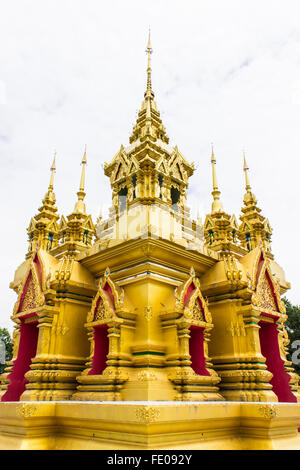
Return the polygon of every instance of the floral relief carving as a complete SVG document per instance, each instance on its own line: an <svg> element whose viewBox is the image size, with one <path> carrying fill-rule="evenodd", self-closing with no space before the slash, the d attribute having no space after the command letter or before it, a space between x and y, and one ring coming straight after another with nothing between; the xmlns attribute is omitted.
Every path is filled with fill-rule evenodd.
<svg viewBox="0 0 300 470"><path fill-rule="evenodd" d="M25 311L34 309L41 306L45 304L45 299L41 289L36 270L33 260L32 259L28 269L27 275L25 277L22 285L19 289L19 296L14 308L14 314Z"/></svg>
<svg viewBox="0 0 300 470"><path fill-rule="evenodd" d="M146 406L142 407L140 407L136 409L136 416L139 422L140 422L144 424L149 424L154 422L158 420L160 413L159 409L154 408Z"/></svg>
<svg viewBox="0 0 300 470"><path fill-rule="evenodd" d="M16 411L19 416L26 418L30 417L36 414L37 408L36 406L29 404L21 404L17 406Z"/></svg>
<svg viewBox="0 0 300 470"><path fill-rule="evenodd" d="M259 412L264 418L268 419L272 419L278 416L278 411L274 406L270 405L264 405L259 407Z"/></svg>
<svg viewBox="0 0 300 470"><path fill-rule="evenodd" d="M258 286L256 297L256 304L259 309L263 311L267 310L268 311L277 311L278 309L271 289L270 284L266 276L264 276L264 277L260 282Z"/></svg>
<svg viewBox="0 0 300 470"><path fill-rule="evenodd" d="M198 299L197 298L193 308L192 315L192 320L197 321L205 321L204 315L202 310Z"/></svg>
<svg viewBox="0 0 300 470"><path fill-rule="evenodd" d="M138 381L144 382L143 381L157 380L157 376L151 371L148 371L144 370L139 372L137 377Z"/></svg>
<svg viewBox="0 0 300 470"><path fill-rule="evenodd" d="M102 298L100 298L98 305L95 311L94 320L94 321L103 320L107 317L105 308L104 303Z"/></svg>
<svg viewBox="0 0 300 470"><path fill-rule="evenodd" d="M151 319L153 315L153 311L152 306L147 305L149 306L144 307L144 316L147 321L151 321L149 320Z"/></svg>

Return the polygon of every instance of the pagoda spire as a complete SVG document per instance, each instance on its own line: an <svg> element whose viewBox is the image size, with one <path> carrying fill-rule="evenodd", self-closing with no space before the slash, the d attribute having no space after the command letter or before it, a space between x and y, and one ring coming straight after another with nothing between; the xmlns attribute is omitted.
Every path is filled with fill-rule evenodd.
<svg viewBox="0 0 300 470"><path fill-rule="evenodd" d="M77 193L78 199L75 205L75 207L74 211L77 212L81 212L86 215L85 203L83 202L86 194L85 191L85 170L87 162L86 149L86 145L85 147L84 154L81 162L82 166L82 170L81 175L79 190Z"/></svg>
<svg viewBox="0 0 300 470"><path fill-rule="evenodd" d="M247 165L247 163L245 157L245 152L243 152L243 156L244 164L243 168L245 175L245 186L246 190L248 193L251 192L251 186L250 186L248 173L249 169Z"/></svg>
<svg viewBox="0 0 300 470"><path fill-rule="evenodd" d="M27 258L39 247L45 250L49 250L55 247L58 242L58 227L57 220L59 219L59 215L57 214L56 199L55 195L53 191L54 187L54 174L56 170L56 151L55 151L52 165L50 169L51 173L50 177L50 181L47 192L42 201L42 206L37 210L39 211L31 220L27 231L29 239L29 250L27 254Z"/></svg>
<svg viewBox="0 0 300 470"><path fill-rule="evenodd" d="M153 98L154 96L154 94L152 90L152 78L151 59L151 55L153 51L151 43L150 31L150 27L149 29L148 41L147 43L146 52L148 57L147 74L147 88L144 96L147 97Z"/></svg>
<svg viewBox="0 0 300 470"><path fill-rule="evenodd" d="M220 200L220 192L218 188L216 173L216 161L214 153L213 145L212 144L211 153L212 174L213 191L212 192L213 199L212 208L212 213L215 213L223 210L223 208L222 204Z"/></svg>
<svg viewBox="0 0 300 470"><path fill-rule="evenodd" d="M60 225L60 231L61 245L59 249L60 255L64 254L72 257L77 253L83 250L88 246L91 246L95 232L95 227L92 220L91 215L87 215L84 200L86 194L85 191L85 173L87 162L86 147L85 145L84 153L81 161L82 167L79 189L77 193L78 198L75 205L74 210L71 214L67 216L67 221L63 216Z"/></svg>
<svg viewBox="0 0 300 470"><path fill-rule="evenodd" d="M236 234L238 227L235 217L228 214L224 211L222 203L220 200L220 192L218 186L216 174L216 159L214 153L213 144L211 150L212 180L213 192L212 190L213 201L211 211L211 213L207 215L204 224L204 235L206 243L211 248L223 254L228 254L228 249L236 251Z"/></svg>
<svg viewBox="0 0 300 470"><path fill-rule="evenodd" d="M243 206L241 210L242 214L240 217L241 223L238 230L238 236L243 247L249 251L257 247L261 243L262 243L267 253L271 256L271 246L270 246L272 230L268 220L261 214L261 210L257 205L257 201L251 189L248 172L249 170L245 156L245 152L243 152L243 168L245 175L245 186L246 192L243 201Z"/></svg>
<svg viewBox="0 0 300 470"><path fill-rule="evenodd" d="M53 161L50 171L51 171L50 181L48 189L49 192L53 192L54 186L54 174L56 170L56 151L55 149Z"/></svg>
<svg viewBox="0 0 300 470"><path fill-rule="evenodd" d="M152 79L151 56L153 52L151 40L150 28L149 31L146 49L147 59L147 79L146 90L144 94L144 99L135 124L131 135L129 139L130 143L140 140L141 142L148 141L156 142L158 139L167 144L169 143L169 139L166 133L166 130L162 122L154 97L154 93L152 89Z"/></svg>

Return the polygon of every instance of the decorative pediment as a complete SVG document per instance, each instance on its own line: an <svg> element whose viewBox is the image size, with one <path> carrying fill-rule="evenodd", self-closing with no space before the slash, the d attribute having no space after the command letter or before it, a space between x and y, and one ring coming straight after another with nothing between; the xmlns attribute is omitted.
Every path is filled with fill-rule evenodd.
<svg viewBox="0 0 300 470"><path fill-rule="evenodd" d="M116 311L124 306L124 290L117 285L110 277L110 270L108 267L105 271L104 276L100 279L99 284L98 291L92 303L91 309L88 315L87 322L94 322L99 321L103 323L113 319L117 319Z"/></svg>
<svg viewBox="0 0 300 470"><path fill-rule="evenodd" d="M230 223L233 229L238 230L238 225L235 215L232 215L230 219Z"/></svg>
<svg viewBox="0 0 300 470"><path fill-rule="evenodd" d="M129 161L128 157L122 148L119 153L118 153L114 162L114 169L111 176L111 182L115 182L125 177L130 173L131 169L131 161Z"/></svg>
<svg viewBox="0 0 300 470"><path fill-rule="evenodd" d="M67 223L66 219L62 214L59 226L59 230L63 230L67 227Z"/></svg>
<svg viewBox="0 0 300 470"><path fill-rule="evenodd" d="M110 293L111 297L112 295L114 305L116 309L120 309L123 308L124 304L124 289L120 287L111 279L111 274L110 269L108 266L105 271L104 276L100 279L100 283L103 289Z"/></svg>
<svg viewBox="0 0 300 470"><path fill-rule="evenodd" d="M247 232L252 230L252 226L249 222L245 223L247 222L242 222L242 223L239 228L240 231L243 232Z"/></svg>
<svg viewBox="0 0 300 470"><path fill-rule="evenodd" d="M137 172L139 167L138 163L134 157L135 156L131 156L129 166L129 170L128 174L131 175L132 173L136 173Z"/></svg>
<svg viewBox="0 0 300 470"><path fill-rule="evenodd" d="M209 230L213 228L214 226L214 222L207 214L204 224L204 230Z"/></svg>
<svg viewBox="0 0 300 470"><path fill-rule="evenodd" d="M41 286L41 275L39 272L40 267L37 265L37 256L36 254L31 260L28 269L27 273L24 277L24 281L20 284L19 289L19 293L17 301L14 307L14 314L18 314L22 312L30 311L41 306L45 304L45 298L42 291ZM34 258L36 261L35 263Z"/></svg>
<svg viewBox="0 0 300 470"><path fill-rule="evenodd" d="M165 175L169 174L168 173L166 166L163 160L162 160L158 163L157 167L159 172Z"/></svg>
<svg viewBox="0 0 300 470"><path fill-rule="evenodd" d="M181 181L186 182L187 182L187 176L186 172L183 167L182 160L182 159L179 154L176 153L174 158L171 161L169 166L170 174L175 178Z"/></svg>
<svg viewBox="0 0 300 470"><path fill-rule="evenodd" d="M206 322L211 323L212 321L211 315L208 309L207 303L204 298L201 292L200 285L200 280L195 276L195 272L193 267L191 267L190 276L187 281L182 284L176 288L175 293L175 307L177 311L183 311L183 317L189 320L193 323L202 322Z"/></svg>
<svg viewBox="0 0 300 470"><path fill-rule="evenodd" d="M27 230L29 231L27 232L29 232L33 231L36 225L36 220L35 222L34 218L31 218L29 226Z"/></svg>
<svg viewBox="0 0 300 470"><path fill-rule="evenodd" d="M83 223L82 225L83 229L87 229L91 231L92 231L96 228L95 227L92 220L91 216L89 215Z"/></svg>
<svg viewBox="0 0 300 470"><path fill-rule="evenodd" d="M264 227L265 231L271 235L272 233L272 229L271 227L268 219L265 219L264 223Z"/></svg>
<svg viewBox="0 0 300 470"><path fill-rule="evenodd" d="M263 258L263 251L261 247L259 253L258 261L256 261L256 269L254 279L257 279L255 291L252 296L252 303L263 313L267 313L280 315L285 313L285 308L283 303L280 297L280 290L279 283L276 278L272 274L268 258Z"/></svg>
<svg viewBox="0 0 300 470"><path fill-rule="evenodd" d="M49 223L46 228L49 232L56 232L54 233L58 232L59 228L59 227L55 219L52 219Z"/></svg>

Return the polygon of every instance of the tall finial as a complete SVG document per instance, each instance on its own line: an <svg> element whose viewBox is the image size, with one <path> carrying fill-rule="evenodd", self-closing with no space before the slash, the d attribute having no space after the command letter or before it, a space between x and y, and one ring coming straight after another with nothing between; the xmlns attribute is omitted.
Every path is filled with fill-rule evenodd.
<svg viewBox="0 0 300 470"><path fill-rule="evenodd" d="M151 55L153 51L152 49L150 35L150 27L149 30L148 41L147 43L146 52L148 55L147 77L147 89L145 95L145 96L149 96L153 95L152 89L151 76L151 71L152 73L151 66Z"/></svg>
<svg viewBox="0 0 300 470"><path fill-rule="evenodd" d="M244 163L243 169L245 173L245 182L246 190L247 192L251 192L251 189L249 181L248 173L249 169L246 162L245 155L245 151L243 151L243 155Z"/></svg>
<svg viewBox="0 0 300 470"><path fill-rule="evenodd" d="M216 174L216 168L215 170L216 161L214 153L213 144L211 144L211 154L212 174L213 189L212 193L213 199L214 199L212 205L212 213L218 212L222 210L223 209L222 204L220 200L220 192L218 189Z"/></svg>
<svg viewBox="0 0 300 470"><path fill-rule="evenodd" d="M84 214L85 214L85 205L83 201L86 193L85 192L85 167L87 163L86 150L86 144L85 146L84 154L83 156L81 164L82 164L82 170L79 191L77 193L78 199L75 205L75 212L80 212Z"/></svg>
<svg viewBox="0 0 300 470"><path fill-rule="evenodd" d="M48 190L51 192L53 191L54 175L54 174L56 170L56 151L55 149L54 155L53 162L50 170L51 172L50 182Z"/></svg>
<svg viewBox="0 0 300 470"><path fill-rule="evenodd" d="M81 164L82 164L82 172L81 176L80 187L79 191L82 192L84 192L85 186L85 167L87 163L86 150L86 144L85 146L84 154L83 156Z"/></svg>

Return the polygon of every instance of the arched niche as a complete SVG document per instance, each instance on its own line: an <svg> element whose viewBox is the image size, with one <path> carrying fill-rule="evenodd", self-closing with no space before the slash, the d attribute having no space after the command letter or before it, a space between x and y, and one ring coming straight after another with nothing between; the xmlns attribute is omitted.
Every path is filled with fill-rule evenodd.
<svg viewBox="0 0 300 470"><path fill-rule="evenodd" d="M181 291L177 290L176 294L178 298L177 303L182 309L182 315L178 323L182 322L188 324L189 334L189 341L188 348L191 362L190 366L195 373L195 374L205 376L210 375L207 365L208 356L207 339L208 339L207 335L211 328L211 317L206 302L203 297L200 288L200 281L195 276L193 268L190 273L191 275L189 279L184 285Z"/></svg>
<svg viewBox="0 0 300 470"><path fill-rule="evenodd" d="M38 325L38 318L36 314L36 310L45 304L45 298L42 290L43 276L43 268L42 263L36 252L30 260L27 271L22 282L19 286L19 292L17 301L14 308L14 319L17 324L15 330L18 330L17 335L14 334L14 338L18 337L17 348L15 352L15 358L12 362L12 366L7 368L9 373L6 377L7 385L7 389L0 401L18 401L25 390L27 382L26 375L30 368L33 358L36 356L39 332Z"/></svg>
<svg viewBox="0 0 300 470"><path fill-rule="evenodd" d="M121 325L126 324L126 317L130 318L129 322L132 321L133 315L128 311L124 305L124 290L117 285L112 279L110 274L110 270L108 267L99 282L98 291L92 303L91 309L89 312L86 325L91 343L91 351L86 371L87 375L101 375L107 367L113 367L117 365L119 354L121 352L120 347Z"/></svg>
<svg viewBox="0 0 300 470"><path fill-rule="evenodd" d="M257 254L253 276L255 288L252 298L252 304L259 313L258 325L259 327L259 337L261 353L265 359L268 372L272 372L272 378L270 382L277 397L279 402L296 402L297 399L292 390L295 383L296 377L289 361L287 361L287 346L289 342L288 335L284 325L287 318L284 304L280 297L280 291L278 282L272 274L268 260L262 248Z"/></svg>
<svg viewBox="0 0 300 470"><path fill-rule="evenodd" d="M176 288L173 297L170 297L160 317L167 350L166 357L166 366L169 370L168 376L178 394L178 400L224 400L219 393L217 385L221 380L215 371L209 357L208 346L211 331L213 327L212 320L207 303L202 294L199 281L192 267L188 279Z"/></svg>

